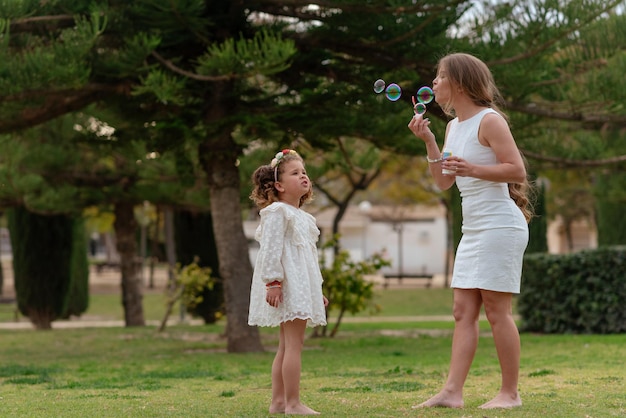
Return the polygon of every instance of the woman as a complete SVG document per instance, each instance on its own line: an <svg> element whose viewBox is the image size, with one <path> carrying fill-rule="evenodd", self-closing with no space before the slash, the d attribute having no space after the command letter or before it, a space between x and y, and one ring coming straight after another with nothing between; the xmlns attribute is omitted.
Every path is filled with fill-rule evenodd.
<svg viewBox="0 0 626 418"><path fill-rule="evenodd" d="M520 354L520 338L512 313L512 296L520 291L522 260L528 241L528 222L532 216L525 192L528 188L525 165L505 118L496 105L499 94L488 67L480 60L468 54L456 53L447 56L440 60L433 86L436 101L448 115L455 117L447 125L443 149L452 153L445 160L429 127L430 122L421 115L414 115L408 126L415 136L424 141L431 173L438 187L444 191L456 183L462 196L463 234L456 255L451 286L454 290L454 313L455 324L448 378L442 390L418 407L464 407L463 389L478 343L478 323L480 310L483 305L491 327L502 374L501 390L493 399L483 404L481 408L510 408L522 405L518 389Z"/></svg>

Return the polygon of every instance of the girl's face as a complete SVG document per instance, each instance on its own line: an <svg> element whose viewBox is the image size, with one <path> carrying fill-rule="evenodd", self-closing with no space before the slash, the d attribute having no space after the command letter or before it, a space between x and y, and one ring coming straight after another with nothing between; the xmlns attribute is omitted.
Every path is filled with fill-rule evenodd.
<svg viewBox="0 0 626 418"><path fill-rule="evenodd" d="M293 201L298 202L300 198L310 191L311 187L311 182L307 174L302 161L298 160L291 160L281 163L281 172L277 187L280 195L281 199L289 202Z"/></svg>

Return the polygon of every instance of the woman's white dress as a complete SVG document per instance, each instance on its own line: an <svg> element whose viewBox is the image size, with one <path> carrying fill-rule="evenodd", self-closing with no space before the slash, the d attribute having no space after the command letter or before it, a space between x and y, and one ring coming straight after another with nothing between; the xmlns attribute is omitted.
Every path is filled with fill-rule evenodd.
<svg viewBox="0 0 626 418"><path fill-rule="evenodd" d="M307 326L326 325L326 316L322 291L323 280L320 269L316 244L320 234L314 217L303 210L281 202L275 202L260 211L261 220L254 237L261 245L256 259L251 289L248 324L254 326L277 326L284 322L299 319L307 320ZM266 284L276 280L282 281L283 302L277 307L270 306L266 301Z"/></svg>
<svg viewBox="0 0 626 418"><path fill-rule="evenodd" d="M451 287L468 289L475 288L502 292L519 293L520 287L523 255L528 243L528 225L520 209L510 197L507 184L483 180L475 178L457 176L456 180L462 199L462 238L457 249L454 266ZM451 121L445 148L451 149L453 155L458 156L473 164L482 165L497 165L496 156L492 149L479 143L478 134L481 120L488 113L498 113L491 109L485 109L469 119L459 122L458 118Z"/></svg>

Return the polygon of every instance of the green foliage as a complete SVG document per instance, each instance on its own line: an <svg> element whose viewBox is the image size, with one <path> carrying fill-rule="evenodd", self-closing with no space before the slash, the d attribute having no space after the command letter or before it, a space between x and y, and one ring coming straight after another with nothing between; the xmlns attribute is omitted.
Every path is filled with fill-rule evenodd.
<svg viewBox="0 0 626 418"><path fill-rule="evenodd" d="M68 318L71 316L79 316L87 311L89 304L89 264L87 256L87 235L85 229L85 220L81 218L74 220L72 241L72 250L70 264L70 282L67 300L62 318Z"/></svg>
<svg viewBox="0 0 626 418"><path fill-rule="evenodd" d="M177 262L176 268L173 272L173 280L166 290L166 311L159 328L160 333L165 329L167 322L175 304L179 302L188 309L193 309L203 301L203 294L206 288L213 289L213 281L211 277L211 269L207 267L199 267L197 258L191 263L184 266Z"/></svg>
<svg viewBox="0 0 626 418"><path fill-rule="evenodd" d="M331 262L327 262L327 253L338 246L339 236L336 236L323 245L320 260L322 275L324 279L324 292L329 301L327 312L334 309L338 311L338 318L330 334L331 338L337 334L342 318L346 312L353 314L369 309L378 309L372 303L374 295L374 283L367 280L366 276L377 273L382 267L391 265L389 261L385 259L378 253L365 260L357 262L352 260L348 251L341 249L335 251ZM326 336L327 326L322 330L322 335Z"/></svg>
<svg viewBox="0 0 626 418"><path fill-rule="evenodd" d="M626 244L626 222L624 222L624 209L626 202L626 195L623 190L626 179L626 174L620 172L614 171L600 174L597 178L595 186L596 202L596 222L598 230L598 245L622 245Z"/></svg>
<svg viewBox="0 0 626 418"><path fill-rule="evenodd" d="M547 226L548 220L545 201L545 188L544 184L537 186L537 195L536 200L534 203L534 216L529 225L529 242L525 253L544 252L548 252L547 237Z"/></svg>
<svg viewBox="0 0 626 418"><path fill-rule="evenodd" d="M176 260L183 265L195 262L202 267L208 267L212 274L211 286L207 286L203 289L201 302L193 306L187 306L187 311L194 316L201 317L207 323L213 323L217 321L224 311L224 299L223 284L217 275L219 271L219 263L215 241L211 212L194 212L182 210L177 210L174 214L174 224L176 251Z"/></svg>
<svg viewBox="0 0 626 418"><path fill-rule="evenodd" d="M182 106L186 103L186 97L182 94L185 84L185 80L181 78L165 72L159 69L156 69L151 71L145 78L142 78L142 84L138 86L134 89L133 94L137 95L149 93L154 94L158 100L164 104L172 103L170 104Z"/></svg>
<svg viewBox="0 0 626 418"><path fill-rule="evenodd" d="M138 71L141 75L144 72L145 62L150 53L156 49L161 43L161 39L157 36L144 33L138 33L127 39L123 46L115 48L105 45L100 46L102 49L96 59L94 71L99 77L110 79L117 77L135 77Z"/></svg>
<svg viewBox="0 0 626 418"><path fill-rule="evenodd" d="M518 311L522 317L522 329L526 331L550 333L593 333L606 334L626 332L626 247L604 247L597 250L590 250L566 255L534 254L525 256L523 270L523 284L518 303Z"/></svg>
<svg viewBox="0 0 626 418"><path fill-rule="evenodd" d="M195 261L183 267L178 264L174 273L175 283L175 287L178 291L178 296L175 296L177 301L180 301L185 307L192 308L202 302L202 294L205 288L211 289L213 285L211 278L211 269L207 267L200 267L196 259ZM172 300L171 298L168 303Z"/></svg>
<svg viewBox="0 0 626 418"><path fill-rule="evenodd" d="M45 216L33 213L22 207L16 207L7 211L8 221L12 247L15 287L19 311L30 319L34 326L39 329L50 329L52 321L62 316L66 308L72 273L70 265L74 242L73 237L73 219L65 215Z"/></svg>
<svg viewBox="0 0 626 418"><path fill-rule="evenodd" d="M235 74L249 76L259 74L271 75L286 70L290 65L290 59L297 51L293 40L283 40L281 35L273 33L267 30L261 30L255 34L251 40L241 37L238 41L231 37L220 44L211 44L206 53L198 58L198 73L206 75L228 75Z"/></svg>
<svg viewBox="0 0 626 418"><path fill-rule="evenodd" d="M49 43L35 37L24 38L21 53L15 55L7 43L5 48L0 48L0 74L11 75L0 77L0 87L4 94L15 94L25 90L49 89L51 85L57 88L79 88L88 81L91 74L90 70L86 63L97 39L106 28L106 18L100 18L99 13L94 13L89 19L80 17L76 19L75 26L61 31L58 35L56 42Z"/></svg>

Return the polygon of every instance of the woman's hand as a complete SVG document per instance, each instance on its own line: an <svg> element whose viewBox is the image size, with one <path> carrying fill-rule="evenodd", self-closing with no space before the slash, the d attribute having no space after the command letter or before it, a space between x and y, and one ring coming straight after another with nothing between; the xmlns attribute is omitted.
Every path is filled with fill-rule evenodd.
<svg viewBox="0 0 626 418"><path fill-rule="evenodd" d="M424 114L415 114L411 119L407 127L413 132L413 134L417 137L423 140L424 142L435 141L435 137L429 128L430 122L428 118L423 118ZM415 97L413 97L413 103L415 106Z"/></svg>
<svg viewBox="0 0 626 418"><path fill-rule="evenodd" d="M465 177L467 176L472 177L472 172L474 165L470 164L465 160L457 156L451 156L442 161L442 170L448 170L453 173L445 175L452 176L458 176Z"/></svg>
<svg viewBox="0 0 626 418"><path fill-rule="evenodd" d="M326 308L329 304L329 300L324 296L323 297L324 305Z"/></svg>

